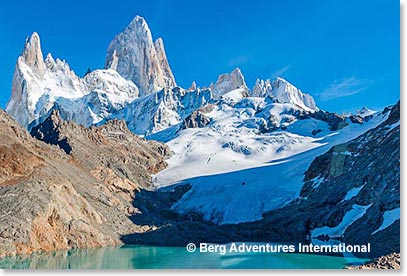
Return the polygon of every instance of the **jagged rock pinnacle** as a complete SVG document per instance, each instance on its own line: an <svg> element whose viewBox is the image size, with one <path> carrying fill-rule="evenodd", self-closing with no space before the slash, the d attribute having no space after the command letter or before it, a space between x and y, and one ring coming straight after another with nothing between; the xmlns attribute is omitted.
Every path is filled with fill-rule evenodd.
<svg viewBox="0 0 407 276"><path fill-rule="evenodd" d="M248 89L244 79L244 77L240 69L239 68L235 68L231 73L226 73L219 76L217 81L215 84L211 84L210 89L211 87L213 98L218 99L224 94L238 88L242 88L247 94Z"/></svg>
<svg viewBox="0 0 407 276"><path fill-rule="evenodd" d="M167 59L164 48L163 40L159 37L154 43L152 35L147 23L142 16L136 16L125 29L124 31L115 36L108 48L105 68L114 69L123 77L134 82L140 89L141 95L149 94L157 91L165 87L175 87L176 83Z"/></svg>
<svg viewBox="0 0 407 276"><path fill-rule="evenodd" d="M29 67L36 68L38 73L42 78L43 76L45 71L45 67L44 63L43 56L41 49L40 40L39 34L35 32L28 38L27 38L21 58L25 64L26 63Z"/></svg>

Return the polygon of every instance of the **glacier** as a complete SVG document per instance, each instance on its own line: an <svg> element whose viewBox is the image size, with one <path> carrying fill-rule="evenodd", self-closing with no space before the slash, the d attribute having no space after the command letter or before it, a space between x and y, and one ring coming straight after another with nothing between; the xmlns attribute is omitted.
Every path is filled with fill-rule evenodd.
<svg viewBox="0 0 407 276"><path fill-rule="evenodd" d="M205 115L213 122L204 128L184 129L166 144L175 152L168 161L169 167L153 176L153 182L156 187L164 190L173 189L173 185L191 185L191 189L172 207L175 211L186 214L191 213L202 213L205 219L218 224L232 224L260 220L265 212L282 207L298 197L303 184L304 174L314 158L326 152L333 146L355 138L387 119L388 114L378 114L370 120L360 125L352 123L340 130L330 131L325 121L318 124L323 130L314 136L310 128L306 132L302 126L315 124L315 119L296 119L286 128L263 132L260 123L247 124L261 114L256 108L265 99L257 98L246 98L241 101L251 101L251 105L240 107L238 102L233 108L225 104L221 104ZM271 103L262 108L268 110L279 110L283 115L279 118L278 125L284 124L285 108L294 106L287 104Z"/></svg>

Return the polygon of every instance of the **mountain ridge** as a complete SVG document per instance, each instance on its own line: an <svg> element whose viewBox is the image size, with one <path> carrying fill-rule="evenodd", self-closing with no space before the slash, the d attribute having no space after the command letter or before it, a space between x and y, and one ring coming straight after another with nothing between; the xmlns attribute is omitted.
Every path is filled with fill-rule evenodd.
<svg viewBox="0 0 407 276"><path fill-rule="evenodd" d="M38 33L33 33L27 40L21 55L18 59L13 80L12 95L6 107L6 111L25 127L30 129L48 117L52 109L58 109L62 117L67 120L73 120L80 124L87 126L98 124L112 115L123 109L136 99L146 97L150 94L158 95L164 91L169 91L177 87L164 50L163 40L159 38L153 41L151 32L144 18L136 16L122 32L115 36L108 48L105 69L99 69L89 72L82 78L78 77L70 68L67 62L59 59L54 59L49 52L44 60L42 53L40 39ZM258 81L251 91L246 84L241 70L237 68L230 73L221 74L216 83L209 88L210 97L205 97L207 102L214 100L222 100L223 94L233 101L250 96L272 97L280 103L291 103L308 112L319 111L312 97L302 92L281 78L272 83L283 84L260 88ZM164 121L173 121L179 123L188 115L177 114L177 120L159 117ZM195 86L190 89L176 88L193 93L206 90ZM156 131L151 128L135 131L140 134ZM231 90L242 89L231 99ZM269 80L260 83L270 84ZM265 90L263 94L259 93L261 89Z"/></svg>

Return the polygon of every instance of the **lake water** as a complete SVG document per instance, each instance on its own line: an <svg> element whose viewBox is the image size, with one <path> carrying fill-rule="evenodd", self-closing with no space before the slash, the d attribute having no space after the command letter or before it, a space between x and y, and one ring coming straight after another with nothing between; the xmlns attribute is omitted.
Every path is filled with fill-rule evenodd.
<svg viewBox="0 0 407 276"><path fill-rule="evenodd" d="M198 253L200 252L189 253L185 248L177 247L165 247L130 245L132 246L98 248L92 249L78 249L34 254L25 256L11 257L0 259L0 268L7 269L188 269L192 268L201 269L329 269L340 269L344 267L348 264L358 264L367 261L362 259L315 255L288 253L228 253L224 255L217 253Z"/></svg>

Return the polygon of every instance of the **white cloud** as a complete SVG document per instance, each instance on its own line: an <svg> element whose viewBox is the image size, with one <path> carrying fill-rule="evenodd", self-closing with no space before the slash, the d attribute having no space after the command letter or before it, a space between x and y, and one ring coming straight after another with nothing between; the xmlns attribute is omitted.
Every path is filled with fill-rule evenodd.
<svg viewBox="0 0 407 276"><path fill-rule="evenodd" d="M363 91L372 85L372 81L364 79L359 79L353 76L353 77L346 78L340 81L335 81L326 89L317 96L323 101L328 101L337 98L349 96L357 94Z"/></svg>
<svg viewBox="0 0 407 276"><path fill-rule="evenodd" d="M233 67L237 67L245 64L249 61L249 57L247 56L237 56L229 60L228 65L228 66Z"/></svg>
<svg viewBox="0 0 407 276"><path fill-rule="evenodd" d="M275 72L271 74L270 79L272 80L278 77L282 77L280 76L291 68L291 65L287 65L287 66L281 68L276 71Z"/></svg>

